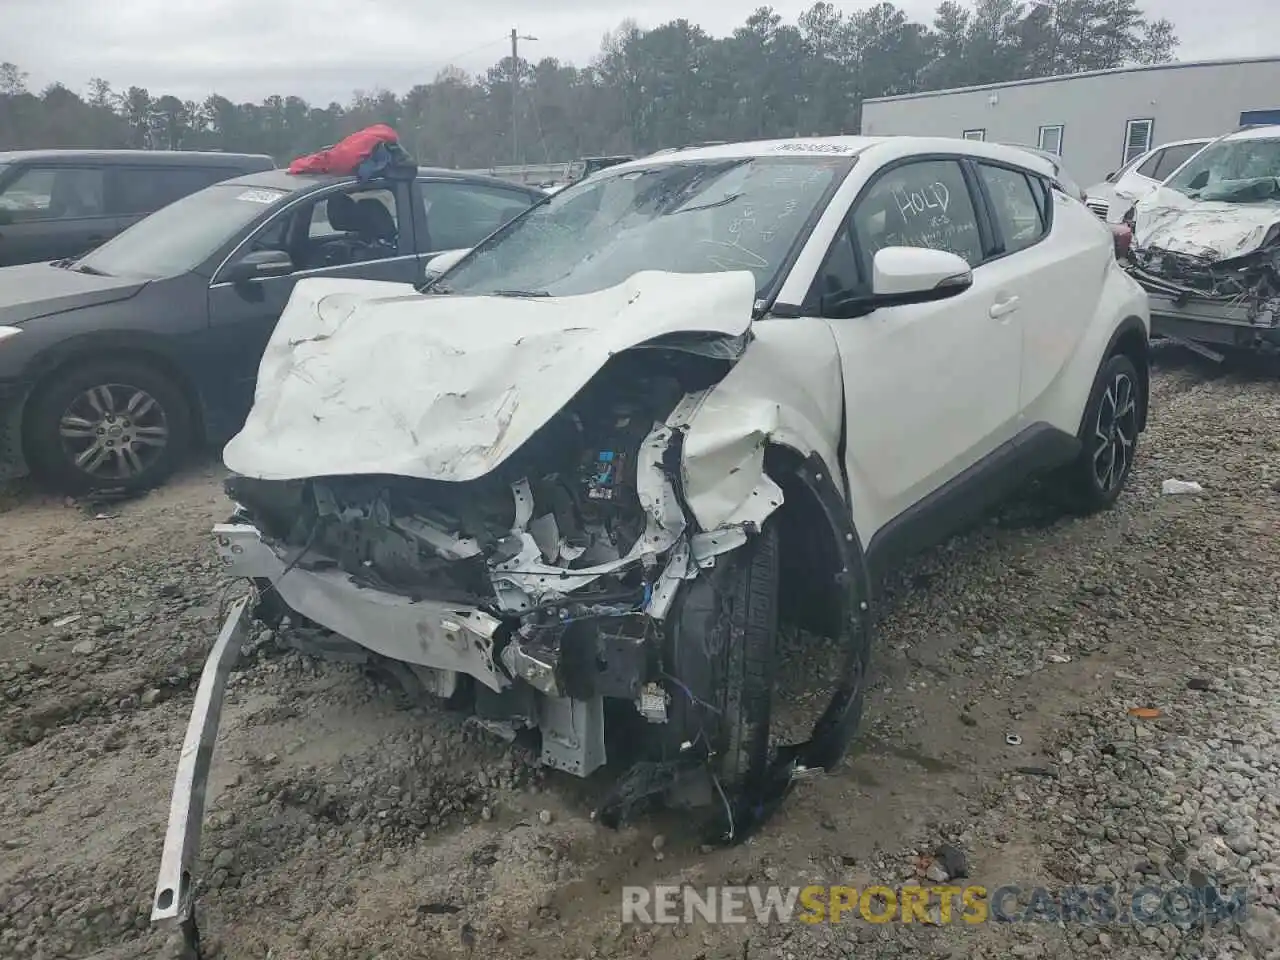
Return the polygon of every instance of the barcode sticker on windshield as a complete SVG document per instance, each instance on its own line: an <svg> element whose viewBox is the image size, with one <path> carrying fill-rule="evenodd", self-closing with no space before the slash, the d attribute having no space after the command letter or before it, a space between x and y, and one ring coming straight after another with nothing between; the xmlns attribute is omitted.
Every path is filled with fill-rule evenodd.
<svg viewBox="0 0 1280 960"><path fill-rule="evenodd" d="M266 204L271 204L285 194L279 192L268 190L254 189L256 190L247 190L238 195L237 199L243 201Z"/></svg>

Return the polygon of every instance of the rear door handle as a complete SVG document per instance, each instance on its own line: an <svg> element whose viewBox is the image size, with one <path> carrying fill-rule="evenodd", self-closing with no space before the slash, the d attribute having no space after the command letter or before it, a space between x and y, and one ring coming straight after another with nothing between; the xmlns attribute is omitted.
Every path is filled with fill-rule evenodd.
<svg viewBox="0 0 1280 960"><path fill-rule="evenodd" d="M1017 310L1020 304L1020 299L1016 296L1011 296L996 302L990 307L989 314L992 319L1001 319Z"/></svg>

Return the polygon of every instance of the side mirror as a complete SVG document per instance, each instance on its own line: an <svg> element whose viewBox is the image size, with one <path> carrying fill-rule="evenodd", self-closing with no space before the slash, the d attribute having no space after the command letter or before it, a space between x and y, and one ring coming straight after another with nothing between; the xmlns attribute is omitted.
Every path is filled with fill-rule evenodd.
<svg viewBox="0 0 1280 960"><path fill-rule="evenodd" d="M442 275L451 268L470 252L470 248L440 252L430 258L425 265L425 281L430 282Z"/></svg>
<svg viewBox="0 0 1280 960"><path fill-rule="evenodd" d="M872 293L830 294L822 298L821 307L824 316L841 319L864 315L878 308L938 301L962 293L972 285L972 273L967 261L949 252L926 248L906 247L887 247L877 252L873 258Z"/></svg>
<svg viewBox="0 0 1280 960"><path fill-rule="evenodd" d="M878 251L873 258L872 297L875 306L883 306L929 302L949 298L967 290L973 283L971 268L965 260L953 253L934 249L910 247L888 247Z"/></svg>
<svg viewBox="0 0 1280 960"><path fill-rule="evenodd" d="M226 278L232 283L243 283L291 274L294 270L294 263L287 252L276 250L263 250L250 253L227 268Z"/></svg>
<svg viewBox="0 0 1280 960"><path fill-rule="evenodd" d="M1118 172L1114 171L1107 174L1105 178L1105 182L1110 183L1114 183L1117 178L1117 173Z"/></svg>

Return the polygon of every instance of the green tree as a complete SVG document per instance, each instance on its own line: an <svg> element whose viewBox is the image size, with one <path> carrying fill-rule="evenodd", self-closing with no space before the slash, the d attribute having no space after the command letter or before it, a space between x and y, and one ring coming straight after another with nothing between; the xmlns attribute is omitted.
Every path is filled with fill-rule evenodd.
<svg viewBox="0 0 1280 960"><path fill-rule="evenodd" d="M419 161L452 167L484 167L512 162L512 118L517 120L519 153L528 162L565 161L582 155L638 152L710 140L855 132L863 98L1172 60L1178 42L1170 22L1147 17L1136 0L941 0L929 24L915 22L890 1L854 9L819 0L790 24L771 7L758 7L729 36L713 37L690 19L678 19L646 31L630 20L602 39L599 55L581 68L549 58L534 62L504 58L476 77L450 67L401 94L378 88L355 92L348 103L312 104L288 92L239 105L215 92L198 104L133 86L118 94L105 78L91 80L84 98L56 83L37 96L27 91L27 74L16 64L0 63L0 149L63 146L208 148L269 153L279 162L332 144L347 133L379 121L394 126ZM519 79L518 97L512 98L512 76Z"/></svg>

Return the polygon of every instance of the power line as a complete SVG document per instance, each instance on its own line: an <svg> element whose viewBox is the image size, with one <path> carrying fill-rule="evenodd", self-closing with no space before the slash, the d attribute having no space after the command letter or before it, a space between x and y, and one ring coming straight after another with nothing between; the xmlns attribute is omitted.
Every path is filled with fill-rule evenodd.
<svg viewBox="0 0 1280 960"><path fill-rule="evenodd" d="M435 66L437 70L449 66L458 66L458 61L473 54L506 42L506 36L497 39L491 40L472 48L453 54L444 59L439 59L432 63L427 64L427 70Z"/></svg>

